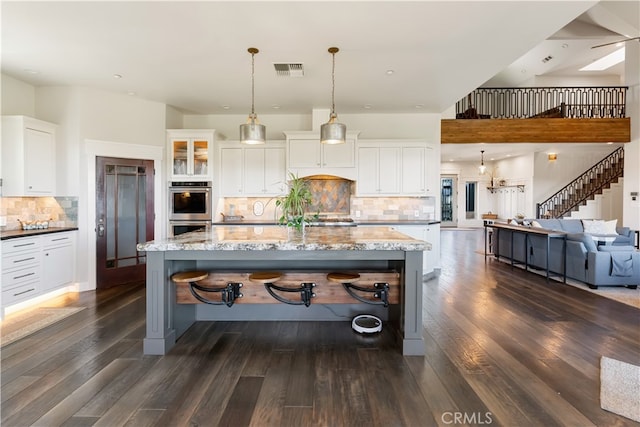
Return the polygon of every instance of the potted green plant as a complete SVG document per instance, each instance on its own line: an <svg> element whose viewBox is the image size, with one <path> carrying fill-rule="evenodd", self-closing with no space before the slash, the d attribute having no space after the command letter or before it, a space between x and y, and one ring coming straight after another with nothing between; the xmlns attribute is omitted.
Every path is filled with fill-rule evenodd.
<svg viewBox="0 0 640 427"><path fill-rule="evenodd" d="M312 194L308 186L308 182L292 173L289 174L288 189L287 195L276 200L276 206L281 208L282 212L278 222L299 231L303 230L305 223L309 221L305 216L306 210L312 202Z"/></svg>

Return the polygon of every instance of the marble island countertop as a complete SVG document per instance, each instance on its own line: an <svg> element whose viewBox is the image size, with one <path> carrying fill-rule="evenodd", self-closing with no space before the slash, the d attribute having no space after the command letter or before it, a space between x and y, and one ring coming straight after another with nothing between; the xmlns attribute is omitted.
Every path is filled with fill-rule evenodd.
<svg viewBox="0 0 640 427"><path fill-rule="evenodd" d="M303 236L295 235L294 231L282 226L271 226L214 227L209 230L200 230L161 240L156 240L136 245L139 251L185 251L194 250L217 251L232 251L255 250L259 251L280 250L284 251L293 250L325 251L352 250L426 251L431 249L431 244L423 241L417 240L386 227L307 227Z"/></svg>

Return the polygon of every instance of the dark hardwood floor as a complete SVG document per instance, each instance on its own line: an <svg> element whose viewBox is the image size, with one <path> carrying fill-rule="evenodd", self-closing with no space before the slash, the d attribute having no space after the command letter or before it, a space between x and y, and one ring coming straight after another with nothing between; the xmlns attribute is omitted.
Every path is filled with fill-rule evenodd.
<svg viewBox="0 0 640 427"><path fill-rule="evenodd" d="M391 327L372 337L353 334L348 322L200 322L191 327L167 356L142 356L142 341L145 331L144 286L120 287L61 298L65 304L87 308L47 328L1 348L1 426L121 426L425 426L480 425L507 426L630 426L639 424L599 408L599 363L602 355L640 365L640 310L521 270L493 260L483 261L481 231L442 231L442 275L425 283L423 319L426 357L403 357L394 343Z"/></svg>

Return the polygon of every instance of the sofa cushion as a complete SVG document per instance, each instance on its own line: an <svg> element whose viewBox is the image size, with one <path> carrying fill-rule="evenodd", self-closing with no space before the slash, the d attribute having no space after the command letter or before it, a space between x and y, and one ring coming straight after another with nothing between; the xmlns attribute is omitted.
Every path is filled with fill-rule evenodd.
<svg viewBox="0 0 640 427"><path fill-rule="evenodd" d="M584 231L582 221L579 219L567 219L559 221L561 226L563 231L565 231L569 233L581 233Z"/></svg>
<svg viewBox="0 0 640 427"><path fill-rule="evenodd" d="M576 241L583 243L587 252L596 252L598 249L593 239L589 234L583 233L570 233L566 235L567 240Z"/></svg>
<svg viewBox="0 0 640 427"><path fill-rule="evenodd" d="M634 252L635 250L636 249L632 246L619 246L605 245L601 245L597 247L597 250L603 252Z"/></svg>
<svg viewBox="0 0 640 427"><path fill-rule="evenodd" d="M541 227L543 228L551 230L562 231L562 226L560 220L556 219L539 219L537 220Z"/></svg>

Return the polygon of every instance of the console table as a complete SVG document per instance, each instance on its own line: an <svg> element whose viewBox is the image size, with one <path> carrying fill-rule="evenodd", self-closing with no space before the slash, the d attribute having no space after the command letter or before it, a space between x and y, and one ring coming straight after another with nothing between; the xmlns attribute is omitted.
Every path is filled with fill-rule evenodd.
<svg viewBox="0 0 640 427"><path fill-rule="evenodd" d="M484 226L485 250L485 261L488 254L498 258L500 257L499 246L499 236L500 230L509 230L512 232L511 237L511 252L509 257L512 265L519 264L524 264L525 270L528 270L528 255L527 251L529 240L529 236L533 235L544 236L546 239L546 279L549 280L551 272L549 266L550 243L552 239L561 239L563 242L562 273L554 272L563 277L563 283L566 283L566 232L550 230L534 227L519 226L500 223L489 223L485 222ZM524 234L524 262L516 261L513 254L514 246L514 241L513 236L517 233ZM493 232L491 237L489 228ZM491 252L486 249L490 248Z"/></svg>

